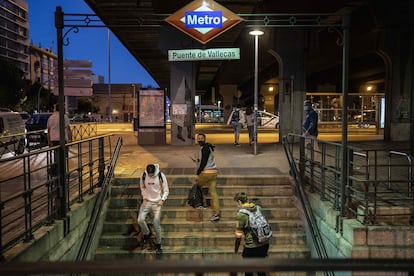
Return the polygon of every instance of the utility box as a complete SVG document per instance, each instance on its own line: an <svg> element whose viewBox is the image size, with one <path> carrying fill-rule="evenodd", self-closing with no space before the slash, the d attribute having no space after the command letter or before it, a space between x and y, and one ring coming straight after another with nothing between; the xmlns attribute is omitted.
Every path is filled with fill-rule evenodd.
<svg viewBox="0 0 414 276"><path fill-rule="evenodd" d="M157 145L166 144L166 128L162 129L154 128L155 129L147 128L143 129L142 127L138 132L138 144L141 145Z"/></svg>

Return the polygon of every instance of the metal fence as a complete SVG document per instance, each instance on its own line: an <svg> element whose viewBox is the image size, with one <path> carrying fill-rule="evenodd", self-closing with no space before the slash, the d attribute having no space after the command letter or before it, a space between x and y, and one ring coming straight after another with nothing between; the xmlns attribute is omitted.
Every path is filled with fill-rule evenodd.
<svg viewBox="0 0 414 276"><path fill-rule="evenodd" d="M0 248L2 256L6 251L19 242L32 240L34 231L44 225L50 224L57 218L59 205L65 204L68 211L74 203L83 201L84 197L98 189L104 178L107 165L113 153L111 135L104 135L66 144L66 185L59 185L58 160L56 153L60 146L41 149L9 158L0 159L0 168L1 172L0 179ZM60 202L58 198L64 198L65 202ZM65 197L60 195L65 192Z"/></svg>
<svg viewBox="0 0 414 276"><path fill-rule="evenodd" d="M294 134L290 134L283 138L293 156L294 161L299 169L300 178L309 185L309 191L319 193L321 200L330 201L335 209L339 211L342 217L355 218L365 225L391 224L396 225L409 225L413 223L414 209L412 158L408 153L383 149L365 150L349 146L346 151L348 155L347 160L349 161L346 176L342 176L342 145L340 144L322 141ZM346 178L346 187L342 187L342 177ZM338 225L338 231L342 230L342 225Z"/></svg>
<svg viewBox="0 0 414 276"><path fill-rule="evenodd" d="M242 258L236 255L235 259L229 260L162 260L158 260L143 262L131 259L127 260L83 261L18 263L16 262L5 263L0 266L0 275L7 275L98 275L193 275L197 276L202 275L245 275L239 273L246 272L264 272L268 275L319 275L318 272L328 271L334 271L344 275L345 272L356 272L361 274L351 274L354 275L411 275L414 271L414 262L409 259L360 259L356 258L332 259L279 259L281 260L258 258Z"/></svg>

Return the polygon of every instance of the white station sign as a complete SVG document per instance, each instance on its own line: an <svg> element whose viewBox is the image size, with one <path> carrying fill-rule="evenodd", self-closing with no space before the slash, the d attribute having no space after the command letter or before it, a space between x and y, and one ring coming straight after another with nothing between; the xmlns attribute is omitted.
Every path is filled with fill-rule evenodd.
<svg viewBox="0 0 414 276"><path fill-rule="evenodd" d="M240 48L214 48L212 49L205 49L207 50L199 49L195 49L173 50L168 50L168 61L188 61L211 60L235 60L240 59Z"/></svg>

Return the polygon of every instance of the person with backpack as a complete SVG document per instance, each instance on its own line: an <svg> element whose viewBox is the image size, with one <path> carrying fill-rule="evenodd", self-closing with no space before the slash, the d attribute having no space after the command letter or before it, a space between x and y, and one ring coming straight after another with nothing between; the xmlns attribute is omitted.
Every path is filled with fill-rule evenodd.
<svg viewBox="0 0 414 276"><path fill-rule="evenodd" d="M236 217L237 223L235 233L235 246L234 250L237 255L243 237L244 235L244 246L242 254L242 258L264 258L268 256L269 244L269 240L272 235L272 232L269 224L262 214L260 206L248 201L247 193L241 192L234 195L234 200L240 209ZM266 272L258 272L257 276L265 276ZM253 272L245 273L245 276L250 276L254 274Z"/></svg>
<svg viewBox="0 0 414 276"><path fill-rule="evenodd" d="M216 189L217 183L216 184L217 176L217 169L215 161L214 152L214 145L206 142L206 135L203 133L199 133L197 136L197 141L200 146L200 149L198 161L198 168L196 173L198 177L198 184L202 187L208 187L212 200L212 204L213 214L210 220L214 222L220 220L220 210L218 194ZM205 198L204 199L204 205L206 205Z"/></svg>
<svg viewBox="0 0 414 276"><path fill-rule="evenodd" d="M153 225L155 230L156 240L155 249L158 256L162 254L161 238L162 240L161 231L161 210L163 205L169 194L169 189L166 176L159 170L159 164L149 164L141 176L140 181L140 188L143 201L140 207L138 218L137 220L141 230L143 232L142 245L150 242L151 232L146 222L146 218L149 213L151 213L153 217Z"/></svg>
<svg viewBox="0 0 414 276"><path fill-rule="evenodd" d="M239 103L236 107L231 113L228 119L227 124L232 126L234 130L234 145L236 146L240 146L239 141L240 134L241 130L246 123L246 121L245 116L240 104Z"/></svg>
<svg viewBox="0 0 414 276"><path fill-rule="evenodd" d="M312 102L309 100L304 100L304 107L305 115L303 121L303 135L305 138L305 155L307 159L311 158L311 151L313 151L315 156L319 153L319 149L317 140L318 132L318 114L312 107Z"/></svg>

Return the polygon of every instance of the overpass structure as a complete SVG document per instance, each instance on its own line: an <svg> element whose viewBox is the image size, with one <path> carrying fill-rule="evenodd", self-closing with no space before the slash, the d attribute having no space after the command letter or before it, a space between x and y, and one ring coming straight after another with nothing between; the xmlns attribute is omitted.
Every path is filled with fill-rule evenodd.
<svg viewBox="0 0 414 276"><path fill-rule="evenodd" d="M167 23L165 19L193 2L188 0L178 1L148 0L85 0L98 17L104 22L161 87L173 98L178 93L183 78L192 95L201 95L207 101L214 103L221 99L227 116L235 98L245 105L252 105L254 85L254 39L247 34L254 28L261 28L265 33L260 39L258 55L259 63L259 105L267 110L278 112L281 116L281 134L300 132L302 113L292 111L301 109L307 92L366 93L383 93L385 107L384 140L413 140L412 117L413 103L412 90L413 36L413 24L409 13L414 7L412 1L404 0L391 3L385 0L333 1L322 0L310 1L224 0L214 2L223 6L241 18L242 22L204 44ZM169 62L167 50L198 49L209 49L214 48L240 48L240 60L204 60L193 62ZM344 48L344 29L349 23L349 47ZM356 104L339 98L339 104L351 109ZM379 109L380 103L373 101L372 105ZM349 14L349 22L344 22L345 14ZM364 108L367 102L358 104Z"/></svg>

